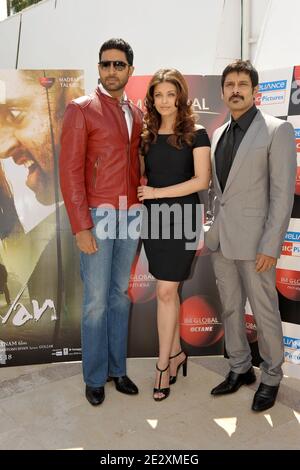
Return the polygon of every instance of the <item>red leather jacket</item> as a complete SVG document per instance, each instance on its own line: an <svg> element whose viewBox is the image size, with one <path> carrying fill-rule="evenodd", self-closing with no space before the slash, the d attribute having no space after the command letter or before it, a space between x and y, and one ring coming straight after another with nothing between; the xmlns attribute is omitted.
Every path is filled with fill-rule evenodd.
<svg viewBox="0 0 300 470"><path fill-rule="evenodd" d="M76 233L82 230L92 228L93 224L89 208L97 207L101 204L111 204L118 209L119 203L119 196L127 196L127 207L138 202L137 195L137 186L139 185L140 171L138 153L142 128L142 111L134 105L130 105L133 121L131 139L129 140L128 131L124 113L118 100L104 94L97 88L93 94L73 100L67 107L65 112L61 137L61 149L59 163L61 189L73 232Z"/></svg>

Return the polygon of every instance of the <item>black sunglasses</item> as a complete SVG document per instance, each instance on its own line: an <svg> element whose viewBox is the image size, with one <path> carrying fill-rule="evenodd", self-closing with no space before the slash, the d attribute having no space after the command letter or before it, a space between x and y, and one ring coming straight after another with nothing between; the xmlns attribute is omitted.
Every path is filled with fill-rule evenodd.
<svg viewBox="0 0 300 470"><path fill-rule="evenodd" d="M115 60L117 61L111 61L107 60L106 62L105 60L99 62L100 68L104 70L109 69L112 64L114 68L114 69L118 71L122 71L127 67L125 66L129 66L129 64L125 63L126 62Z"/></svg>

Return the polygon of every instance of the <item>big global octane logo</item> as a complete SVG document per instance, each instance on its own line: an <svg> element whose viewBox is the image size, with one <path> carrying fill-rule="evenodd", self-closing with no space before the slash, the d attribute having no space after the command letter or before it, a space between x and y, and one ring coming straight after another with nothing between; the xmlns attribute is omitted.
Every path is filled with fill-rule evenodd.
<svg viewBox="0 0 300 470"><path fill-rule="evenodd" d="M148 264L144 250L142 249L141 253L137 253L135 257L134 261L132 265L128 289L128 294L131 302L136 303L145 303L155 298L156 279L149 273L148 268Z"/></svg>
<svg viewBox="0 0 300 470"><path fill-rule="evenodd" d="M196 295L185 299L180 308L180 328L181 338L188 344L195 347L205 347L214 345L222 338L224 333L222 324L218 318L217 312L206 296Z"/></svg>
<svg viewBox="0 0 300 470"><path fill-rule="evenodd" d="M264 82L260 83L258 92L256 96L256 103L258 106L274 104L281 104L285 102L285 98L287 86L287 80L280 80L274 81Z"/></svg>

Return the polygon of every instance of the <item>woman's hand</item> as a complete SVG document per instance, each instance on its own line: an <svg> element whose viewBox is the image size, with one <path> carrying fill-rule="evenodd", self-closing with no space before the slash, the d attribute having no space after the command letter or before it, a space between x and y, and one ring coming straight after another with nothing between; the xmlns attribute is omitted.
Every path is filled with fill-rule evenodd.
<svg viewBox="0 0 300 470"><path fill-rule="evenodd" d="M152 187L142 185L144 186L139 186L137 190L137 196L139 200L139 201L143 201L146 199L154 199L156 198L156 194L155 193L156 189Z"/></svg>

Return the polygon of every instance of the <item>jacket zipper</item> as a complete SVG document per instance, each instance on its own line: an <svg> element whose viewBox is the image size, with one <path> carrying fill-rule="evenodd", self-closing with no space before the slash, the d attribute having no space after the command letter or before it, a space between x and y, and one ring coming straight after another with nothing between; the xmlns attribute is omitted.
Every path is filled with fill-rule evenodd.
<svg viewBox="0 0 300 470"><path fill-rule="evenodd" d="M121 106L120 107L120 111L122 116L123 126L125 123L125 127L127 134L128 138L127 149L127 176L126 180L127 186L127 197L129 196L130 170L130 149L132 133L131 131L131 136L129 136L126 118L125 119L125 114ZM132 119L132 131L133 131L133 127L134 119ZM132 118L133 118L133 112L132 114Z"/></svg>
<svg viewBox="0 0 300 470"><path fill-rule="evenodd" d="M93 187L95 190L96 186L97 176L98 170L100 159L100 157L98 157L95 162L94 166L93 175Z"/></svg>
<svg viewBox="0 0 300 470"><path fill-rule="evenodd" d="M130 179L130 140L127 146L128 159L127 164L127 196L129 199L129 195Z"/></svg>
<svg viewBox="0 0 300 470"><path fill-rule="evenodd" d="M131 156L131 143L133 136L134 131L135 119L133 110L130 109L130 112L132 116L132 123L131 132L130 136L128 133L128 146L127 144L128 160L127 179L127 195L129 199L130 178L130 174Z"/></svg>

